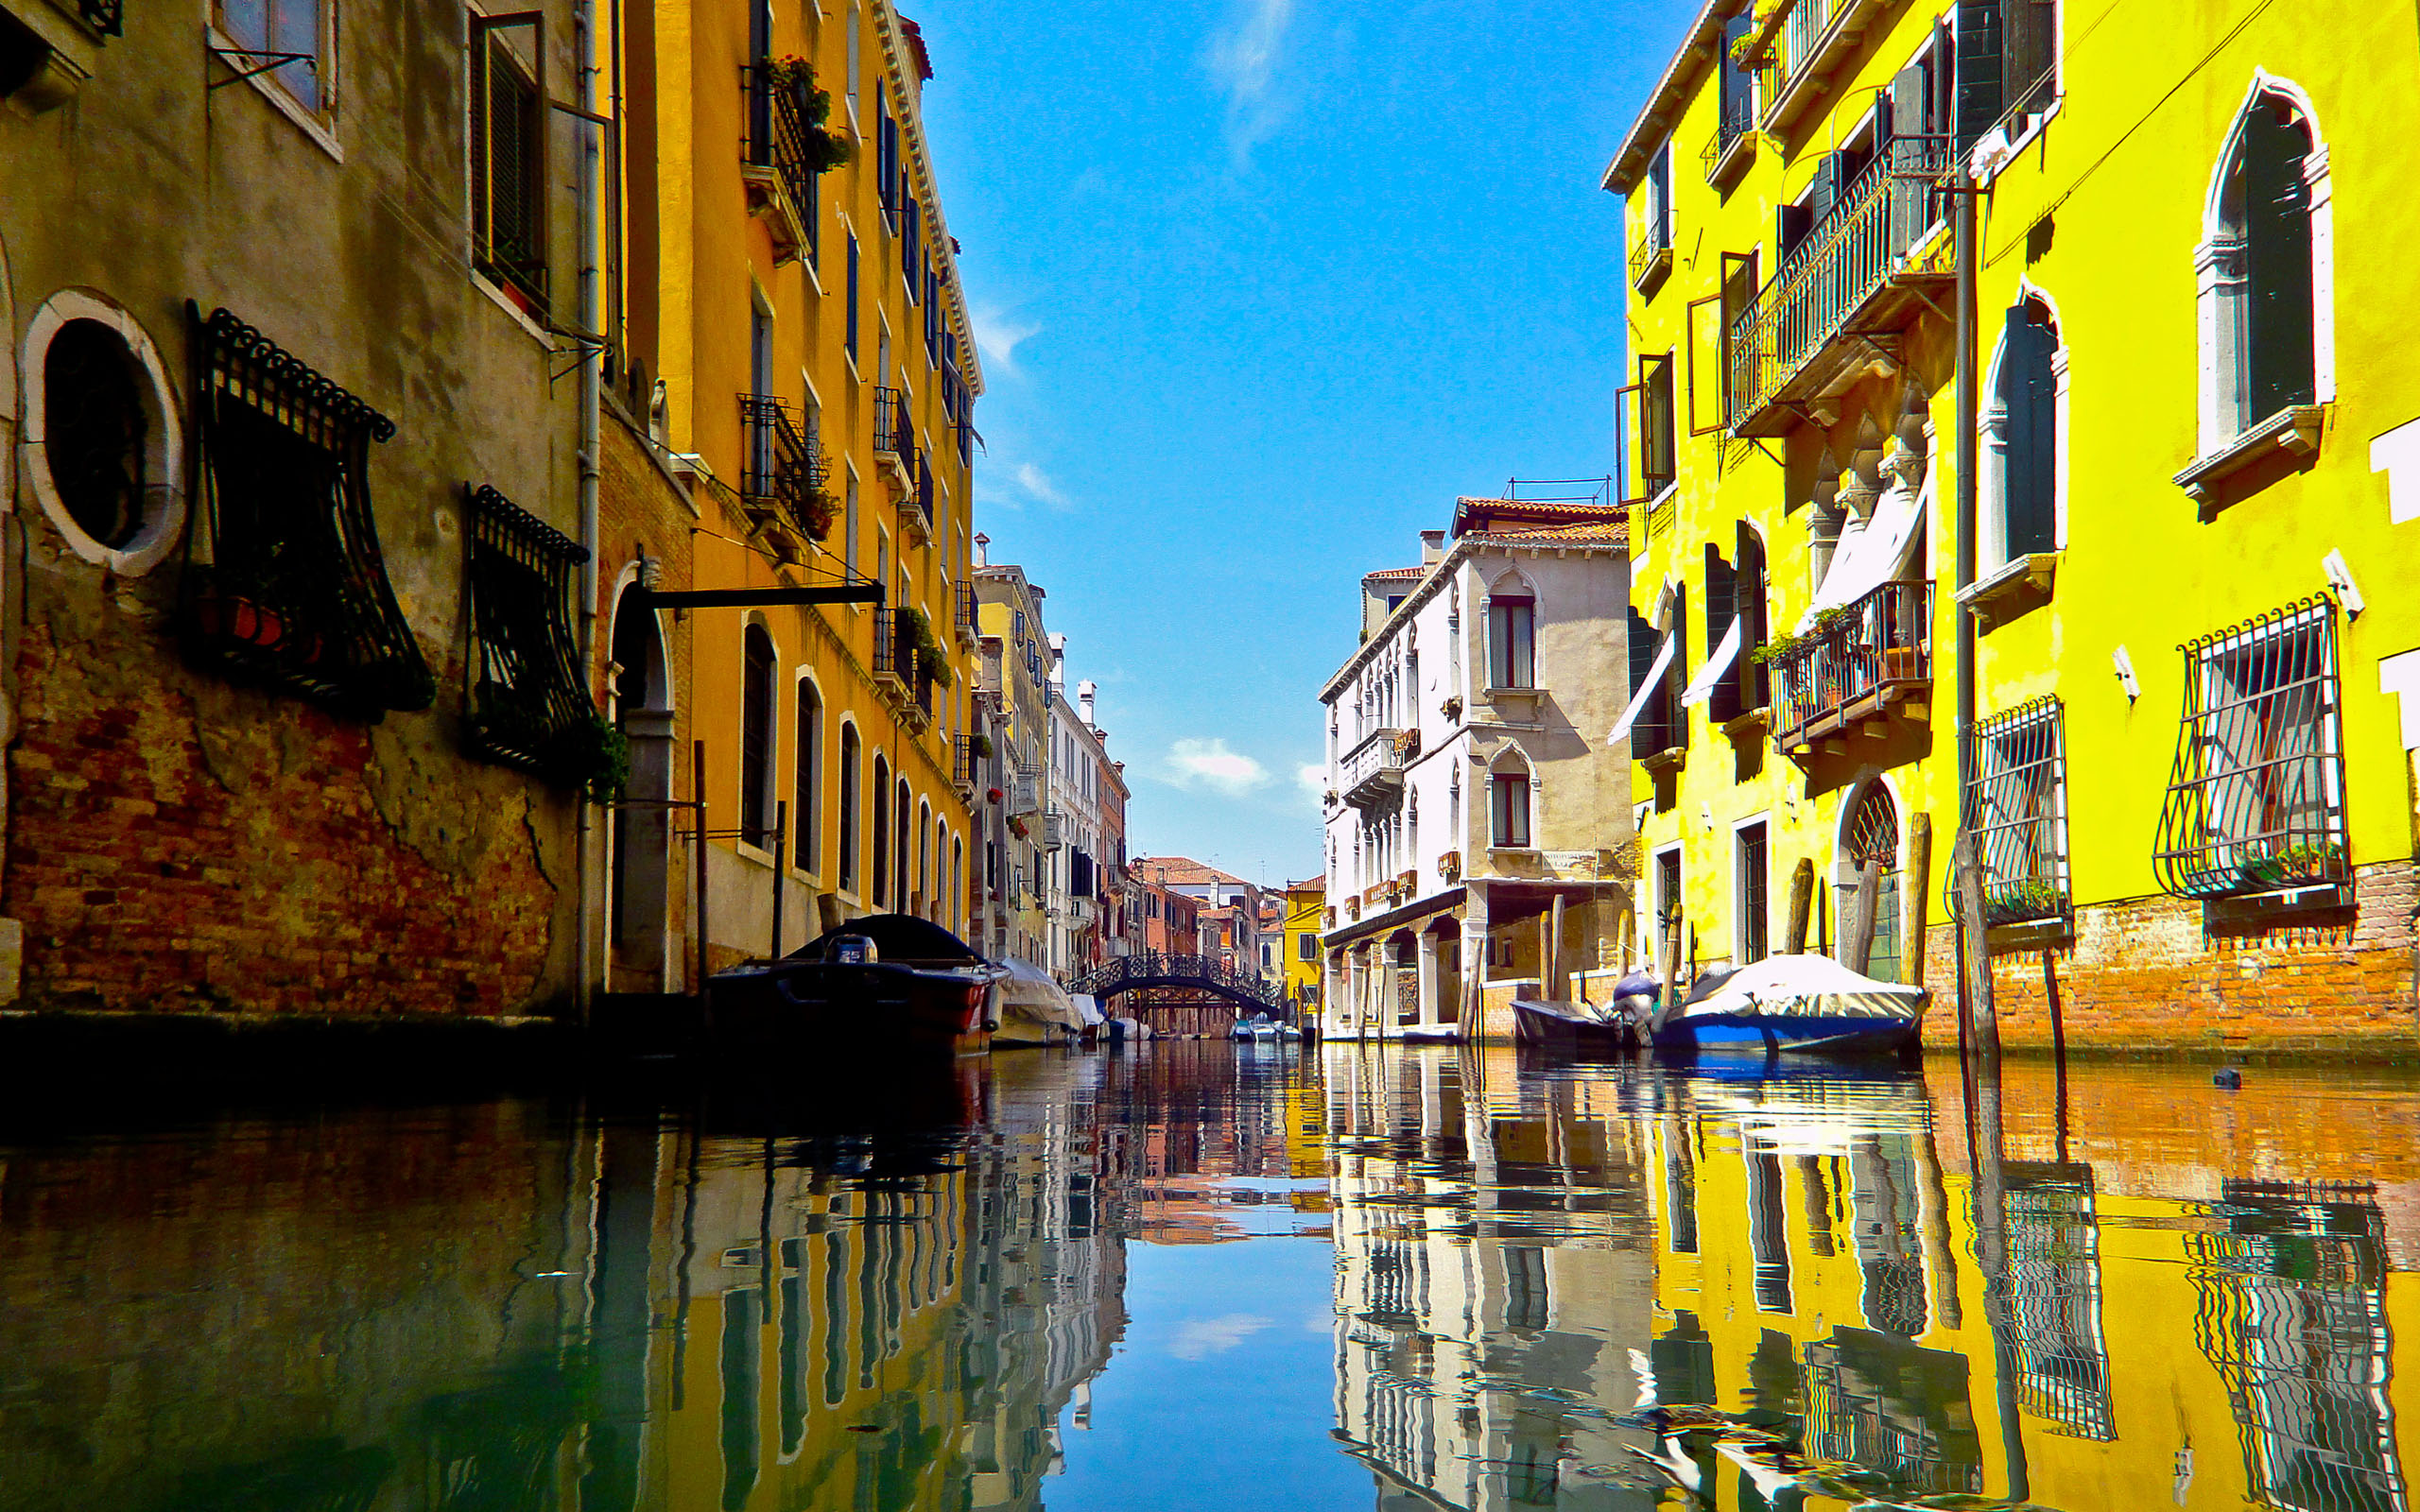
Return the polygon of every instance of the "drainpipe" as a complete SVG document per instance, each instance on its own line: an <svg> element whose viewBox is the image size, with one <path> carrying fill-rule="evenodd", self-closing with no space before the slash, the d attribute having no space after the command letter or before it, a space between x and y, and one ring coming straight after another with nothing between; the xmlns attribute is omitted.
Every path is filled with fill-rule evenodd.
<svg viewBox="0 0 2420 1512"><path fill-rule="evenodd" d="M584 341L579 369L579 436L578 458L579 542L588 554L581 574L579 644L583 669L595 668L599 584L597 553L602 348L594 341ZM597 238L596 216L599 137L595 122L581 119L576 198L579 243L579 295L581 325L590 333L603 330L597 296ZM591 1021L594 884L591 862L594 806L583 794L579 799L575 864L578 878L575 1003L582 1028ZM596 101L596 42L591 0L573 0L574 35L579 60L580 110L593 112Z"/></svg>
<svg viewBox="0 0 2420 1512"><path fill-rule="evenodd" d="M1958 440L1956 581L1960 592L1971 586L1976 577L1978 387L1976 368L1978 316L1976 226L1978 192L1962 163L1953 195L1955 207L1955 257L1957 267L1956 395ZM1972 736L1976 718L1976 637L1972 609L1961 601L1957 610L1957 717L1960 824L1965 825L1964 802L1973 778Z"/></svg>

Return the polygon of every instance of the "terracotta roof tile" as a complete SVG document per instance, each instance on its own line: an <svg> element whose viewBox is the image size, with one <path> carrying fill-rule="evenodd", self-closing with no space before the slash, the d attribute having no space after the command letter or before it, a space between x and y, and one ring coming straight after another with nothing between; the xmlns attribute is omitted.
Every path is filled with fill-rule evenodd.
<svg viewBox="0 0 2420 1512"><path fill-rule="evenodd" d="M1411 580L1425 577L1430 570L1428 566L1379 570L1363 575L1363 581L1387 580Z"/></svg>

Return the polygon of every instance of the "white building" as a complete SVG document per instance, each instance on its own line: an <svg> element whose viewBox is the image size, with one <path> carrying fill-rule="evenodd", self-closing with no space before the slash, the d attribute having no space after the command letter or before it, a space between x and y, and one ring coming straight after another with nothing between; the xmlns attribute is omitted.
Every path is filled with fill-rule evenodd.
<svg viewBox="0 0 2420 1512"><path fill-rule="evenodd" d="M1361 644L1321 691L1326 740L1324 994L1329 1036L1509 1033L1508 1003L1517 990L1560 990L1568 971L1616 967L1630 935L1634 837L1628 746L1603 740L1628 702L1626 511L1602 500L1459 500L1451 531L1423 532L1420 564L1364 577ZM1553 936L1557 902L1562 902L1560 954Z"/></svg>
<svg viewBox="0 0 2420 1512"><path fill-rule="evenodd" d="M1063 979L1091 969L1110 956L1112 939L1123 939L1123 919L1115 902L1122 885L1125 786L1094 717L1097 686L1089 680L1079 685L1077 707L1068 704L1063 680L1065 636L1052 636L1049 810L1043 819L1049 947L1048 970Z"/></svg>

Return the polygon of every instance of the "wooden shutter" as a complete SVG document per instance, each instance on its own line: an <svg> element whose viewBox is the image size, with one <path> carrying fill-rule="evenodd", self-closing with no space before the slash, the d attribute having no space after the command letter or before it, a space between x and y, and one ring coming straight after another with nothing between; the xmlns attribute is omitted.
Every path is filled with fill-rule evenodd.
<svg viewBox="0 0 2420 1512"><path fill-rule="evenodd" d="M1958 0L1955 14L1956 98L1953 129L1961 146L1971 144L1991 129L2002 113L2004 94L2001 0Z"/></svg>
<svg viewBox="0 0 2420 1512"><path fill-rule="evenodd" d="M2266 98L2256 105L2247 120L2240 151L2249 302L2248 385L2251 406L2243 421L2253 424L2287 406L2315 403L2312 256L2308 190L2302 175L2309 140L2301 126L2279 118L2289 109L2281 102Z"/></svg>
<svg viewBox="0 0 2420 1512"><path fill-rule="evenodd" d="M1641 413L1640 440L1642 482L1650 500L1676 479L1676 438L1672 356L1667 352L1642 355L1638 358Z"/></svg>
<svg viewBox="0 0 2420 1512"><path fill-rule="evenodd" d="M1628 615L1626 630L1628 641L1631 695L1634 699L1645 685L1658 648L1659 638L1653 626L1634 610ZM1660 734L1660 710L1651 699L1643 709L1629 736L1634 754L1653 752L1666 747ZM1651 727L1657 729L1659 733L1650 733Z"/></svg>
<svg viewBox="0 0 2420 1512"><path fill-rule="evenodd" d="M1840 190L1841 154L1825 153L1817 163L1807 205L1808 230L1821 225L1832 210Z"/></svg>
<svg viewBox="0 0 2420 1512"><path fill-rule="evenodd" d="M1706 644L1710 650L1721 641L1737 610L1737 576L1732 564L1724 559L1716 544L1708 541L1703 548L1706 587L1705 612ZM1738 713L1736 679L1726 678L1713 688L1709 709L1710 720L1719 723L1737 717Z"/></svg>
<svg viewBox="0 0 2420 1512"><path fill-rule="evenodd" d="M1724 318L1724 295L1719 288L1718 293L1689 301L1685 308L1685 406L1690 436L1700 436L1720 432L1727 422L1726 380L1727 323Z"/></svg>
<svg viewBox="0 0 2420 1512"><path fill-rule="evenodd" d="M1619 387L1615 393L1616 445L1622 474L1620 481L1621 503L1626 507L1645 504L1651 494L1643 486L1634 487L1634 482L1643 478L1644 458L1639 455L1643 384L1634 383ZM1634 524L1634 530L1643 532L1644 526Z"/></svg>
<svg viewBox="0 0 2420 1512"><path fill-rule="evenodd" d="M2055 383L2052 366L2055 335L2037 319L2037 308L2029 301L2007 312L1998 396L2006 413L2003 501L2006 551L2009 558L2055 549Z"/></svg>
<svg viewBox="0 0 2420 1512"><path fill-rule="evenodd" d="M1765 707L1769 704L1768 669L1753 659L1752 653L1766 643L1770 634L1769 605L1769 581L1763 539L1744 520L1736 522L1736 558L1737 568L1735 599L1742 628L1740 655L1733 674L1742 710Z"/></svg>
<svg viewBox="0 0 2420 1512"><path fill-rule="evenodd" d="M474 239L477 262L489 275L527 295L543 312L547 291L547 233L544 193L549 122L546 102L544 13L533 10L469 18L473 77L470 129ZM526 31L527 67L504 34Z"/></svg>

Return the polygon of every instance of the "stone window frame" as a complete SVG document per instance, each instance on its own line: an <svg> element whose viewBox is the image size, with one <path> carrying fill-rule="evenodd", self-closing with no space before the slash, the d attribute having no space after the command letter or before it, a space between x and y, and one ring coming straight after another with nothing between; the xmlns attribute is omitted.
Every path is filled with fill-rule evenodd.
<svg viewBox="0 0 2420 1512"><path fill-rule="evenodd" d="M177 404L177 387L151 338L132 314L96 290L71 287L58 291L39 306L27 323L18 369L26 376L21 398L19 469L49 521L76 557L123 576L140 576L154 568L182 541L187 518L187 450L183 419ZM145 458L148 490L156 504L143 530L124 547L111 548L90 535L73 520L52 474L46 447L46 358L52 341L68 323L80 319L95 320L118 333L140 373L149 428Z"/></svg>
<svg viewBox="0 0 2420 1512"><path fill-rule="evenodd" d="M1488 759L1484 765L1488 794L1487 827L1489 849L1494 851L1528 852L1539 850L1543 784L1538 764L1515 741L1508 741ZM1517 843L1510 843L1496 833L1495 791L1499 781L1517 775L1527 778L1526 812L1523 816L1526 836ZM1510 768L1519 767L1517 774Z"/></svg>
<svg viewBox="0 0 2420 1512"><path fill-rule="evenodd" d="M2008 564L2005 489L2008 412L1999 396L2001 371L2006 356L2007 338L2004 328L1995 339L1983 374L1977 458L1978 495L1978 574L1984 576ZM2030 280L2020 277L2011 309L2034 301L2047 311L2055 341L2051 366L2053 380L2053 550L2064 551L2069 540L2070 460L2071 456L2070 353L2064 316L2055 299Z"/></svg>
<svg viewBox="0 0 2420 1512"><path fill-rule="evenodd" d="M2296 82L2256 68L2214 159L2204 196L2201 240L2195 248L2199 403L2198 456L2216 458L2272 417L2237 418L2235 396L2242 390L2245 352L2233 333L2239 328L2238 314L2250 299L2243 241L2227 228L2225 205L2228 180L2243 146L2244 131L2252 112L2266 98L2282 99L2300 114L2313 144L2305 160L2304 178L2308 188L2312 266L2314 404L2325 407L2337 397L2332 193L2328 145L2309 93Z"/></svg>

